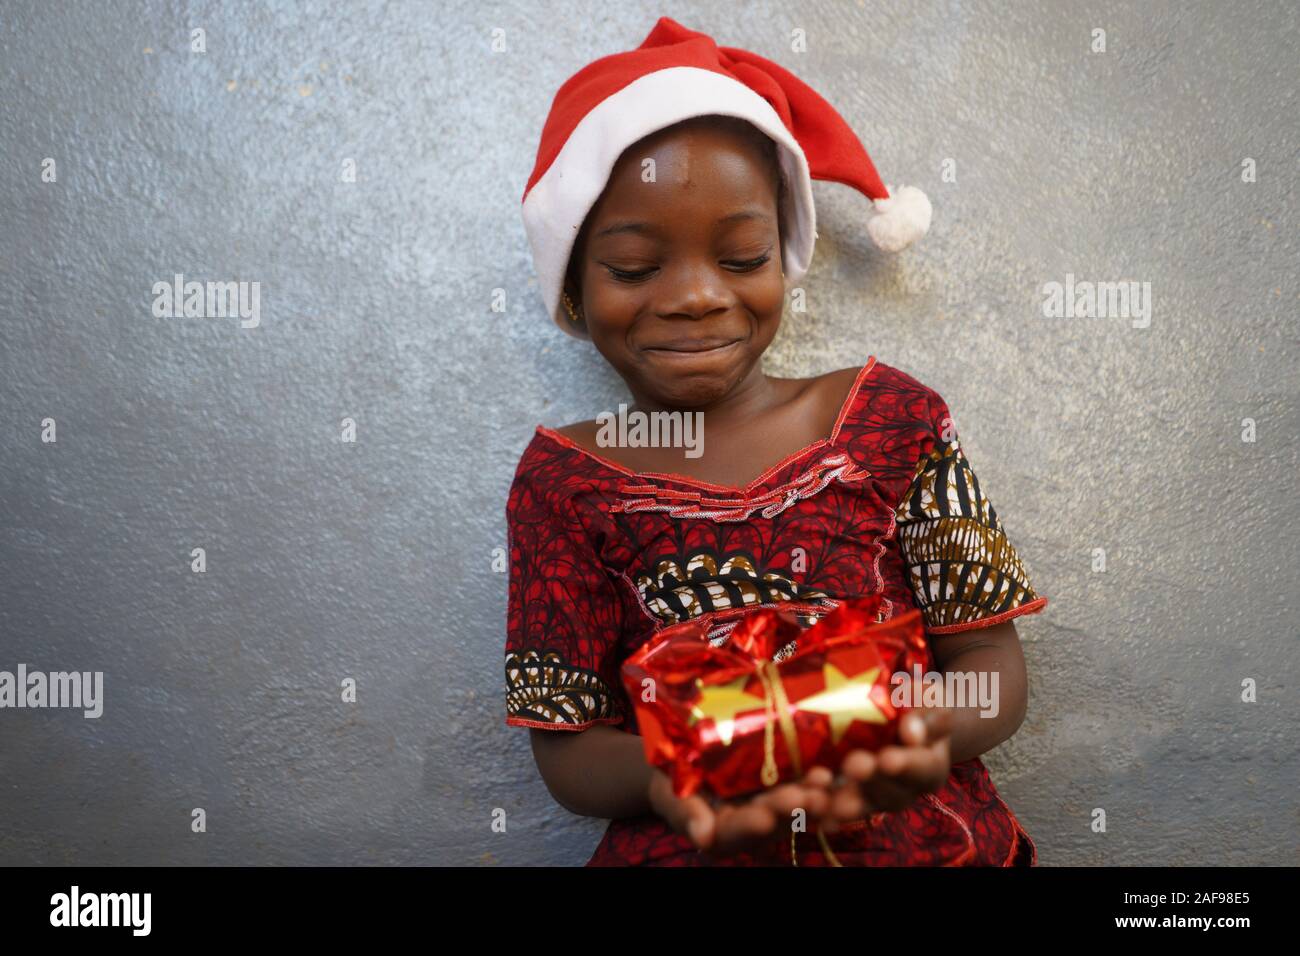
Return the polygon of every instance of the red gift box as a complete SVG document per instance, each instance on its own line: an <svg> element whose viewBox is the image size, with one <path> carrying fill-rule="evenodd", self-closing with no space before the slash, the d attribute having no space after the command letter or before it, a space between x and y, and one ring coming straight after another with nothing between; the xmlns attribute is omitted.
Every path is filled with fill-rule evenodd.
<svg viewBox="0 0 1300 956"><path fill-rule="evenodd" d="M877 750L897 739L897 722L907 709L892 702L893 674L927 666L929 658L920 612L914 609L882 623L879 595L847 601L806 630L786 620L777 609L758 609L743 616L724 645L716 647L707 640L708 621L700 618L661 630L626 661L621 671L650 763L668 773L679 798L706 789L725 799L798 778L816 764L836 770L851 749Z"/></svg>

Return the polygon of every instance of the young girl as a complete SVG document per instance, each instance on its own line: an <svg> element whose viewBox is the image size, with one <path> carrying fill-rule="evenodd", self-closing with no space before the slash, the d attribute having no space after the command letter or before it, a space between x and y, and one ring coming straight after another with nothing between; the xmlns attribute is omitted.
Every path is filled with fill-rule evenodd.
<svg viewBox="0 0 1300 956"><path fill-rule="evenodd" d="M807 271L816 234L810 179L848 183L876 201L867 232L888 251L900 249L928 228L930 204L917 189L886 192L859 140L829 104L780 66L662 18L639 49L597 60L566 82L555 98L523 204L526 226L548 308L562 328L588 338L625 381L638 412L703 412L703 454L664 447L611 447L596 421L536 431L519 464L507 506L511 568L506 652L507 724L529 728L539 770L555 799L575 813L612 819L589 865L1035 865L1037 848L992 785L980 755L1013 735L1025 715L1027 676L1012 618L1044 607L960 447L945 400L911 376L876 360L806 380L765 376L760 362L781 321L786 294ZM776 607L807 626L847 599L879 593L888 617L917 605L923 612L933 670L997 675L995 717L972 706L919 708L901 722L898 743L737 800L674 796L667 774L648 765L619 672L623 661L659 629L695 617L707 621L709 640L723 644L741 614ZM790 825L797 809L808 817L807 830Z"/></svg>

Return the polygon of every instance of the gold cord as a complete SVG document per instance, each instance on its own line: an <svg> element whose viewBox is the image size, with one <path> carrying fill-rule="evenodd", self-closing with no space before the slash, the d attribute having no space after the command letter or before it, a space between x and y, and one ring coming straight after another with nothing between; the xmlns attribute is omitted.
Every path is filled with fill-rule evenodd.
<svg viewBox="0 0 1300 956"><path fill-rule="evenodd" d="M780 678L779 670L774 662L763 662L757 672L764 687L765 708L764 761L761 778L765 786L772 787L780 777L775 757L775 725L780 723L796 777L802 775L802 770L796 730L793 719L792 709ZM831 849L819 823L815 832L823 851L833 866L839 867L843 866ZM792 865L797 866L796 833L791 829L791 847Z"/></svg>

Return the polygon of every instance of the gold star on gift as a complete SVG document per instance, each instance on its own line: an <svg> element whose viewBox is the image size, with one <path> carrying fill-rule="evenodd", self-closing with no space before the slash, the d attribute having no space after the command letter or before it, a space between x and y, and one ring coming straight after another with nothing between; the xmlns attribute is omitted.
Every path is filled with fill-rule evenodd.
<svg viewBox="0 0 1300 956"><path fill-rule="evenodd" d="M829 718L832 735L832 743L837 745L853 720L881 724L886 723L887 719L872 700L870 693L882 668L877 667L863 672L852 678L848 678L832 664L826 663L823 668L825 686L823 690L795 703L799 710L825 714Z"/></svg>
<svg viewBox="0 0 1300 956"><path fill-rule="evenodd" d="M729 746L734 734L736 714L765 707L764 699L756 697L744 689L753 675L746 674L727 684L706 685L697 677L696 684L700 691L700 697L692 707L690 725L707 718L713 718L720 738L725 745Z"/></svg>

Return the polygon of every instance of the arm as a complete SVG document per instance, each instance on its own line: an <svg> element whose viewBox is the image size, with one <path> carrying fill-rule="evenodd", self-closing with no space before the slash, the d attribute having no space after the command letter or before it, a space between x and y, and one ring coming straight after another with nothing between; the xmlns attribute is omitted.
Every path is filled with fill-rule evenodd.
<svg viewBox="0 0 1300 956"><path fill-rule="evenodd" d="M944 672L997 673L996 716L981 716L981 708L971 700L967 707L952 710L951 761L955 763L980 756L1011 737L1023 722L1027 707L1027 675L1019 639L1012 621L1000 624L931 638L936 668ZM988 679L990 689L994 687L991 675Z"/></svg>
<svg viewBox="0 0 1300 956"><path fill-rule="evenodd" d="M925 708L905 717L900 727L900 745L885 746L877 755L861 750L847 755L841 768L847 780L833 794L833 812L842 818L853 818L877 810L901 810L921 795L939 788L949 776L952 764L978 757L1013 735L1023 720L1026 711L1027 681L1019 640L1012 622L952 634L931 636L936 668L943 672L998 673L995 717L981 717L978 702L967 701L968 707Z"/></svg>
<svg viewBox="0 0 1300 956"><path fill-rule="evenodd" d="M649 795L652 769L646 762L641 737L599 723L581 732L530 729L533 754L542 778L557 802L575 814L613 819L640 815L652 811ZM979 707L953 709L949 745L951 763L982 755L1013 735L1024 720L1027 701L1027 677L1019 639L1013 623L1006 623L932 638L936 668L946 672L998 673L997 717L981 717Z"/></svg>
<svg viewBox="0 0 1300 956"><path fill-rule="evenodd" d="M649 792L651 769L646 762L641 738L606 724L596 724L580 732L530 729L533 754L542 778L557 802L575 814L613 819L640 815L650 811Z"/></svg>
<svg viewBox="0 0 1300 956"><path fill-rule="evenodd" d="M674 831L689 838L698 850L726 853L771 839L790 819L796 808L815 821L830 811L831 770L814 766L800 781L783 784L734 801L715 801L700 792L684 798L675 797L669 775L646 764L641 737L599 724L577 733L531 729L531 737L535 760L550 792L561 805L575 814L609 818L630 817L652 812L663 818Z"/></svg>

